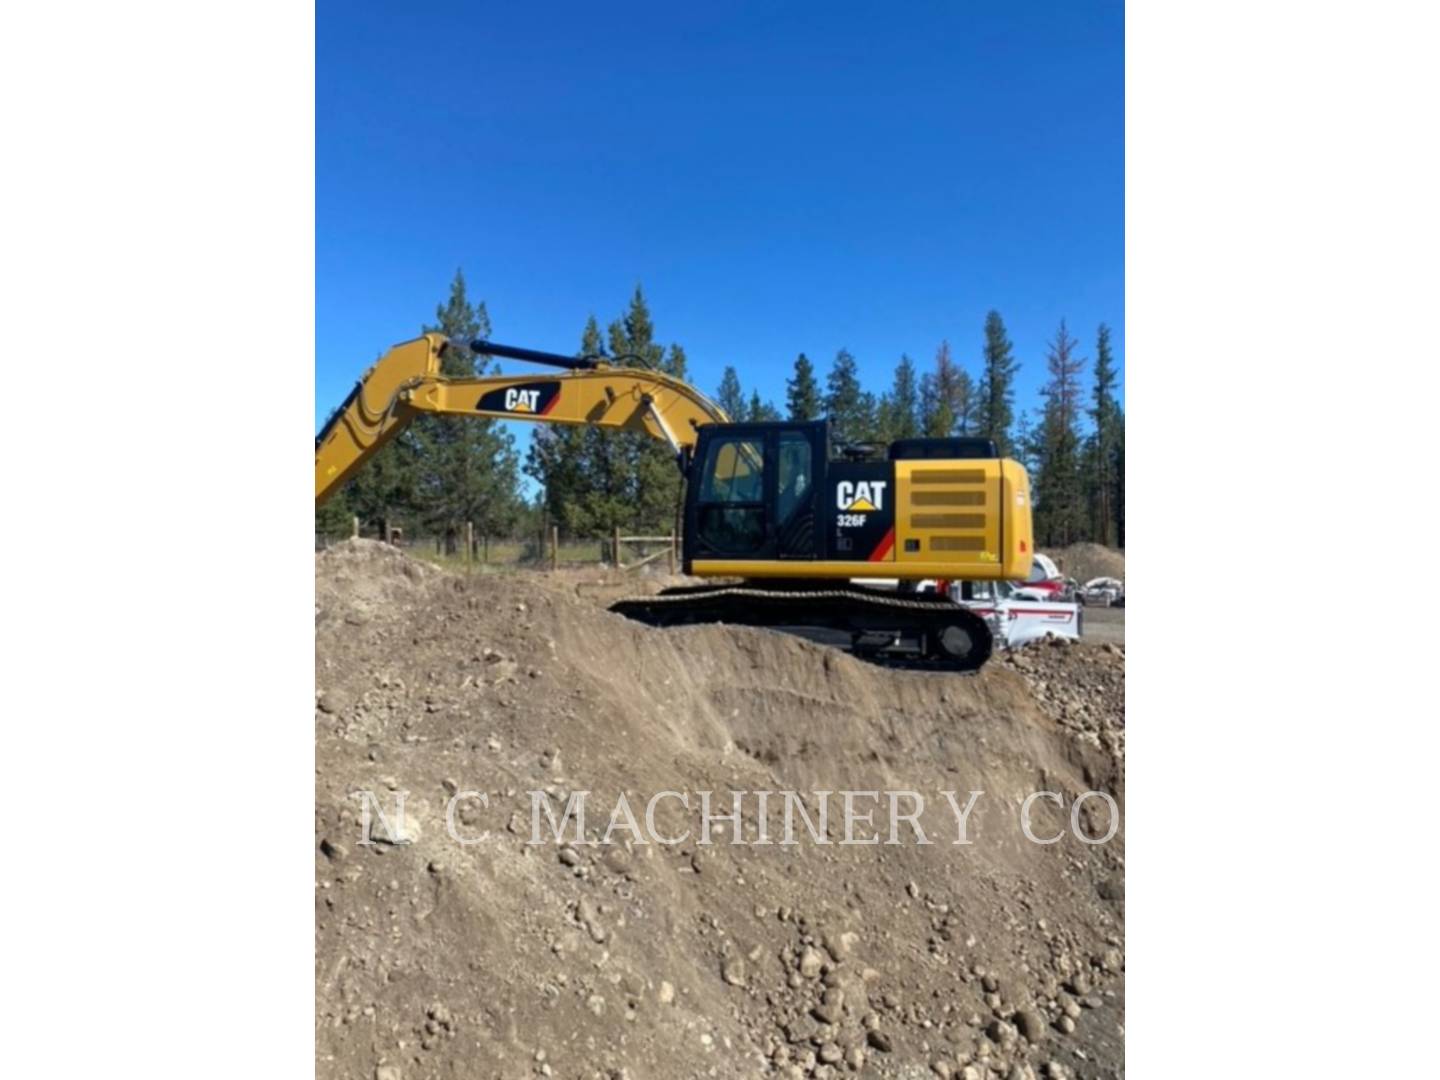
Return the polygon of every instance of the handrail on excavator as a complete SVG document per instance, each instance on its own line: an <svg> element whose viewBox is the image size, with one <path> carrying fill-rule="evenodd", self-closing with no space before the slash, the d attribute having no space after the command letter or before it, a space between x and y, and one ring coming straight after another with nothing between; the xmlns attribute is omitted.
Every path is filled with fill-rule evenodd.
<svg viewBox="0 0 1440 1080"><path fill-rule="evenodd" d="M579 357L569 357L548 352L513 346L504 345L478 338L470 342L469 347L473 353L518 360L572 370L590 370L596 368L604 358L596 355L586 355Z"/></svg>

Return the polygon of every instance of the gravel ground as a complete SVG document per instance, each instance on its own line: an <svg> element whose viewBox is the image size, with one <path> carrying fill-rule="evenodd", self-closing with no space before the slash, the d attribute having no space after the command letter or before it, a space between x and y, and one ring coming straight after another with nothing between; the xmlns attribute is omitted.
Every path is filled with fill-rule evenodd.
<svg viewBox="0 0 1440 1080"><path fill-rule="evenodd" d="M1109 608L1092 606L1084 609L1082 636L1083 640L1100 644L1111 643L1123 646L1125 642L1125 608Z"/></svg>

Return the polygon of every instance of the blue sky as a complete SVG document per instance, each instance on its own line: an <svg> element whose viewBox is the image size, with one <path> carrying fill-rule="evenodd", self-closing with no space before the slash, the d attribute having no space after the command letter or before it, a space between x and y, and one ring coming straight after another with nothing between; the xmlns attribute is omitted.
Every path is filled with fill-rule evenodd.
<svg viewBox="0 0 1440 1080"><path fill-rule="evenodd" d="M497 341L571 353L591 312L606 324L623 310L637 281L645 287L660 341L685 347L694 383L713 393L726 364L779 405L795 355L804 350L824 375L839 347L855 353L868 389L883 390L902 351L925 367L945 337L959 361L978 371L985 311L1001 311L1021 362L1017 405L1038 412L1046 343L1063 315L1091 358L1096 324L1108 321L1123 363L1123 5L1119 2L868 3L580 4L318 2L317 15L316 427L381 350L416 335L463 266L473 297L487 301Z"/></svg>

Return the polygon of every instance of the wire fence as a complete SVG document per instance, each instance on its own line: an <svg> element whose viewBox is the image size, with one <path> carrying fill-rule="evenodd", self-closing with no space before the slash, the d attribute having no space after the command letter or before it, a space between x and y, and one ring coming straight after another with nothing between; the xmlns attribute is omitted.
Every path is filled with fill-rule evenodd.
<svg viewBox="0 0 1440 1080"><path fill-rule="evenodd" d="M389 543L410 555L449 569L471 572L489 572L522 569L548 569L606 567L633 570L645 567L674 574L680 569L680 537L674 534L631 536L614 529L608 536L564 537L553 526L530 535L489 536L471 526L443 533L406 531L403 525L389 525ZM359 536L380 541L386 530L361 531L357 522L347 534L316 532L315 546L317 552Z"/></svg>

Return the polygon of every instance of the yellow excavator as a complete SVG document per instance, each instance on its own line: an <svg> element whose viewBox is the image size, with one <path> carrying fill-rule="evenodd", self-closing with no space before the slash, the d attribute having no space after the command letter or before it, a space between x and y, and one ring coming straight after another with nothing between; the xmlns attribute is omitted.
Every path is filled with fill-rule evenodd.
<svg viewBox="0 0 1440 1080"><path fill-rule="evenodd" d="M947 596L951 582L1026 579L1033 551L1029 480L1023 465L999 456L992 441L972 438L901 439L879 453L832 445L828 421L733 422L715 402L678 378L619 358L572 357L477 340L465 345L476 355L513 359L562 370L558 375L447 377L441 373L445 351L458 347L439 334L428 334L396 346L367 371L316 437L316 498L318 506L419 414L587 425L640 432L669 444L684 477L682 552L684 573L695 577L728 580L667 589L654 596L619 601L611 609L652 625L722 623L816 629L848 635L855 652L967 670L977 670L991 654L994 634L984 617Z"/></svg>

